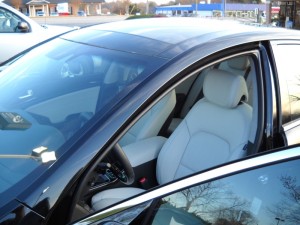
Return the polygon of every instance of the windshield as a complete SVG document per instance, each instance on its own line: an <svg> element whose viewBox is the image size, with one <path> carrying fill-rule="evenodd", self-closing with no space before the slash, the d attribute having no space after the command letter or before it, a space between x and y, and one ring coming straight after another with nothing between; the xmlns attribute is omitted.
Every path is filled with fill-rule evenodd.
<svg viewBox="0 0 300 225"><path fill-rule="evenodd" d="M47 152L56 153L55 158L52 153L50 161L59 157L60 148L78 132L89 121L94 119L100 110L102 115L109 111L111 103L121 99L126 95L138 84L147 77L163 63L162 59L114 50L105 49L61 39L56 39L30 51L0 73L0 193L6 190L42 164L44 160L39 160L40 153Z"/></svg>

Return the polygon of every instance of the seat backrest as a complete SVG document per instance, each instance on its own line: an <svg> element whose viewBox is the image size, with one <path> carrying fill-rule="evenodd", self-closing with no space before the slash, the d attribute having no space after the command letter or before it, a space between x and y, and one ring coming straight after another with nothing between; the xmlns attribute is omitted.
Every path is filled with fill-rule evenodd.
<svg viewBox="0 0 300 225"><path fill-rule="evenodd" d="M245 80L242 76L237 76L229 72L217 69L212 69L206 74L203 86L204 98L198 101L166 142L159 154L157 162L157 181L162 184L192 173L235 159L242 157L245 153L244 149L247 144L252 116L252 108L247 104L241 101L246 101L248 96L247 88Z"/></svg>
<svg viewBox="0 0 300 225"><path fill-rule="evenodd" d="M120 146L124 146L143 139L151 137L157 136L162 127L169 117L174 109L176 102L176 97L175 90L173 90L170 92L159 101L146 113L132 126L122 138L119 142Z"/></svg>
<svg viewBox="0 0 300 225"><path fill-rule="evenodd" d="M169 132L171 133L175 130L178 125L187 114L195 103L201 98L203 97L203 84L206 74L213 68L209 67L202 71L195 79L189 91L184 104L180 112L179 118L175 118L173 119L169 128ZM249 77L248 74L250 73L251 65L250 60L248 56L239 56L227 60L223 62L218 65L218 69L224 70L236 75L244 76L245 77L248 89L248 103L252 104L252 80L253 72Z"/></svg>
<svg viewBox="0 0 300 225"><path fill-rule="evenodd" d="M233 74L238 75L244 76L248 74L250 68L250 64L249 57L247 56L239 56L225 61L219 65L218 69L221 69L229 72ZM188 95L185 103L181 112L181 118L184 118L195 103L203 87L203 82L206 75L211 68L207 68L201 72L195 80L192 86Z"/></svg>

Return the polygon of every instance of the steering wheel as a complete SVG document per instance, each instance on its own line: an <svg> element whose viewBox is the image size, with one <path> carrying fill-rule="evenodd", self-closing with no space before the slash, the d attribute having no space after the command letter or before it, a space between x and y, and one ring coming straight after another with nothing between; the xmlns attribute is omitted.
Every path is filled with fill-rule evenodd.
<svg viewBox="0 0 300 225"><path fill-rule="evenodd" d="M118 143L113 147L112 151L114 155L120 164L124 171L123 173L118 167L117 167L113 165L112 166L110 169L119 180L123 183L127 185L129 185L133 183L135 178L134 171L126 155L120 145Z"/></svg>

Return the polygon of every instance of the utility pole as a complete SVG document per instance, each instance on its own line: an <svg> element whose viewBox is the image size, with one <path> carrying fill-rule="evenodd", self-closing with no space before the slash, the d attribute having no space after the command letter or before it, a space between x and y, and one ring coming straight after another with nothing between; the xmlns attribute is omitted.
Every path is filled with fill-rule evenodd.
<svg viewBox="0 0 300 225"><path fill-rule="evenodd" d="M223 0L223 17L227 16L226 15L226 0Z"/></svg>
<svg viewBox="0 0 300 225"><path fill-rule="evenodd" d="M271 22L271 15L272 7L271 0L266 0L266 16L265 14L266 18L266 24L270 24Z"/></svg>
<svg viewBox="0 0 300 225"><path fill-rule="evenodd" d="M147 0L146 5L146 15L150 14L149 13L149 1Z"/></svg>

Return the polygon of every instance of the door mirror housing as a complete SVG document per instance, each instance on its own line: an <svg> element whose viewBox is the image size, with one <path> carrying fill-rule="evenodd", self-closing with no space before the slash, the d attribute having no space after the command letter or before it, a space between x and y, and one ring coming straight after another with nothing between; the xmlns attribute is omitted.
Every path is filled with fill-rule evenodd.
<svg viewBox="0 0 300 225"><path fill-rule="evenodd" d="M22 33L29 32L29 27L28 23L24 22L18 22L17 29L17 31L24 32Z"/></svg>

